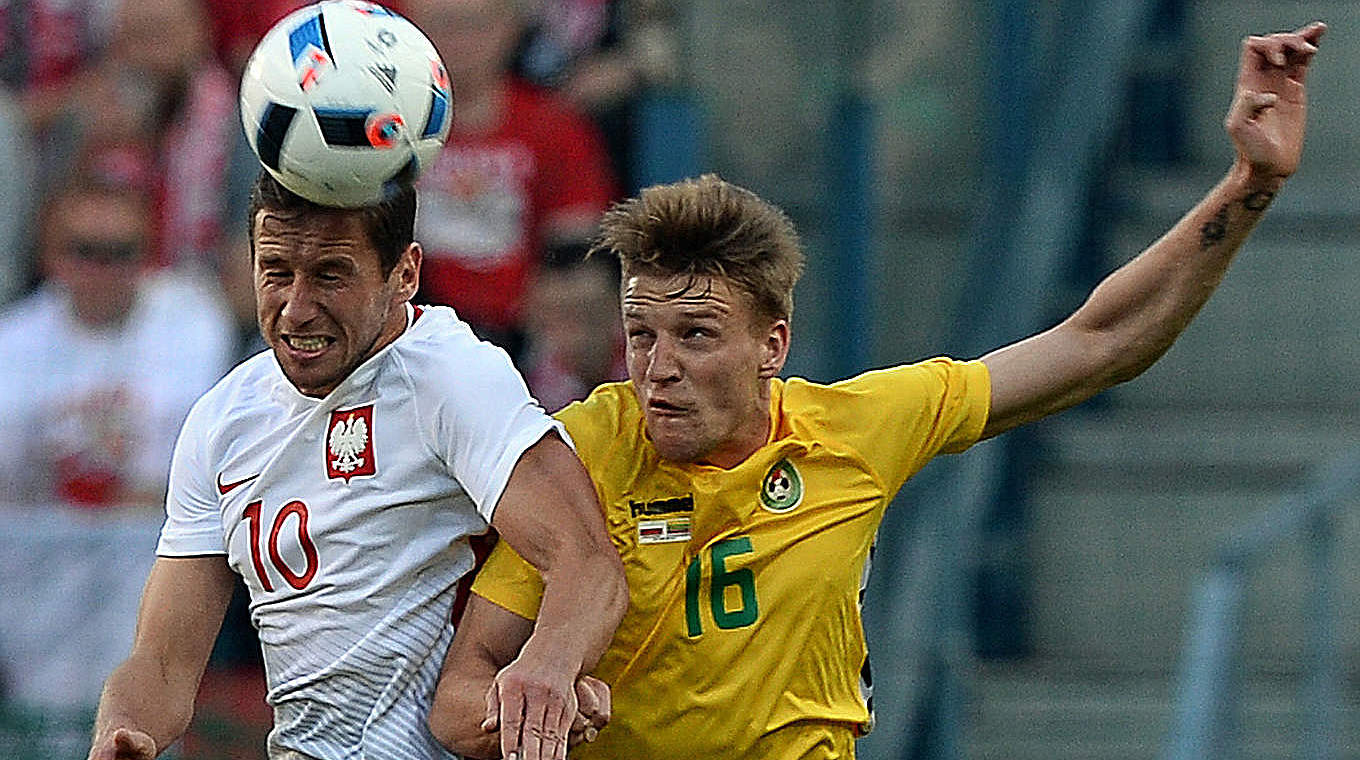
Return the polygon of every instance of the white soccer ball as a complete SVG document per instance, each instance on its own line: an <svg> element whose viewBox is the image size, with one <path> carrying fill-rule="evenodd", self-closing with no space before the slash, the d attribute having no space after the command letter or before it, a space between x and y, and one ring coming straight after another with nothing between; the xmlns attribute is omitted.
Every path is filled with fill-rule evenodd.
<svg viewBox="0 0 1360 760"><path fill-rule="evenodd" d="M266 170L286 188L314 202L328 206L355 207L377 203L402 184L410 184L436 156L450 132L453 104L449 77L432 43L410 22L382 6L359 0L328 0L295 11L275 24L255 48L243 74L240 93L242 120L251 147Z"/></svg>

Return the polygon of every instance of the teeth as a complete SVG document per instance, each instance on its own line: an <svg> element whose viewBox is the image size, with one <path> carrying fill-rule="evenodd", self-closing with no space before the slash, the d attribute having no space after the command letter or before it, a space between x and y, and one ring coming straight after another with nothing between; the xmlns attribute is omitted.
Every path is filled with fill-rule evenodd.
<svg viewBox="0 0 1360 760"><path fill-rule="evenodd" d="M318 350L326 346L327 340L323 337L305 337L289 336L287 340L290 346L299 350L308 351Z"/></svg>

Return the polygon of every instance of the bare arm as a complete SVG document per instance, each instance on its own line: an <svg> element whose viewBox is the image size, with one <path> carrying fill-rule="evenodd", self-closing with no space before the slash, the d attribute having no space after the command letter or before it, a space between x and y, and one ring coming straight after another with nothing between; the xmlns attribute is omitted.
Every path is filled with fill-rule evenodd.
<svg viewBox="0 0 1360 760"><path fill-rule="evenodd" d="M501 758L496 705L489 703L487 696L497 673L514 659L532 632L534 623L491 602L473 592L445 661L436 690L429 722L431 732L442 745L460 756L472 758ZM572 726L569 745L592 740L609 721L612 707L609 686L591 676L583 675L576 683L576 693L580 706Z"/></svg>
<svg viewBox="0 0 1360 760"><path fill-rule="evenodd" d="M150 760L181 736L189 724L199 683L233 590L233 575L223 555L187 558L159 558L154 564L143 593L132 653L107 679L96 718L90 760Z"/></svg>
<svg viewBox="0 0 1360 760"><path fill-rule="evenodd" d="M544 581L544 594L537 621L519 654L495 676L487 702L498 703L502 753L518 752L522 760L564 757L569 730L579 708L574 685L581 674L593 667L607 646L627 606L627 590L621 561L606 533L595 491L581 462L558 436L550 434L526 451L515 468L493 516L493 524L507 544L538 570Z"/></svg>
<svg viewBox="0 0 1360 760"><path fill-rule="evenodd" d="M1217 287L1234 256L1285 181L1297 168L1304 138L1307 69L1326 26L1316 23L1292 33L1245 39L1234 101L1224 124L1237 149L1236 161L1225 179L1156 243L1101 282L1082 306L1058 326L982 357L992 377L991 413L982 437L989 437L1072 406L1109 387L1141 374L1169 348Z"/></svg>
<svg viewBox="0 0 1360 760"><path fill-rule="evenodd" d="M470 597L447 657L437 686L429 722L432 733L439 742L454 753L471 758L501 758L499 733L482 729L487 710L486 696L498 672L516 658L533 631L533 622L507 610L473 593Z"/></svg>

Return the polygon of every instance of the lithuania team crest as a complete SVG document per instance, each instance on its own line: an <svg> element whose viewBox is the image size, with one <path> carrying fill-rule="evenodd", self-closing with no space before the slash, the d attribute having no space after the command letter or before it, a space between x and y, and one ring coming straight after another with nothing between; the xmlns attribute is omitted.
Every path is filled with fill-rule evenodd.
<svg viewBox="0 0 1360 760"><path fill-rule="evenodd" d="M773 513L783 513L791 511L802 502L804 485L800 474L794 465L786 458L780 458L765 475L759 496L762 507Z"/></svg>

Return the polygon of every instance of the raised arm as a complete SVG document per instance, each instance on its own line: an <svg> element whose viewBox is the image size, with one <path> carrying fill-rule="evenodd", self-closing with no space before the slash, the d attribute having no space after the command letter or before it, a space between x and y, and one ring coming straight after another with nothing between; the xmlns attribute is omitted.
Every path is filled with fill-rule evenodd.
<svg viewBox="0 0 1360 760"><path fill-rule="evenodd" d="M185 558L159 558L154 565L142 597L132 654L107 678L96 718L90 760L151 760L182 735L189 723L198 686L233 591L233 575L223 555Z"/></svg>
<svg viewBox="0 0 1360 760"><path fill-rule="evenodd" d="M991 413L982 437L988 437L1075 405L1102 390L1135 377L1152 365L1172 344L1219 284L1234 256L1285 181L1298 167L1305 131L1307 70L1326 25L1317 22L1294 32L1247 38L1243 43L1235 96L1224 123L1238 154L1229 174L1192 210L1153 245L1102 281L1079 309L1056 327L981 357L992 377Z"/></svg>
<svg viewBox="0 0 1360 760"><path fill-rule="evenodd" d="M594 666L607 646L627 606L627 589L619 556L607 536L595 492L582 463L556 434L547 436L525 452L515 468L494 513L493 524L505 542L540 572L544 582L543 601L531 633L516 657L496 674L487 701L499 707L500 745L505 757L515 751L521 760L564 757L569 731L579 707L574 687L580 675Z"/></svg>

